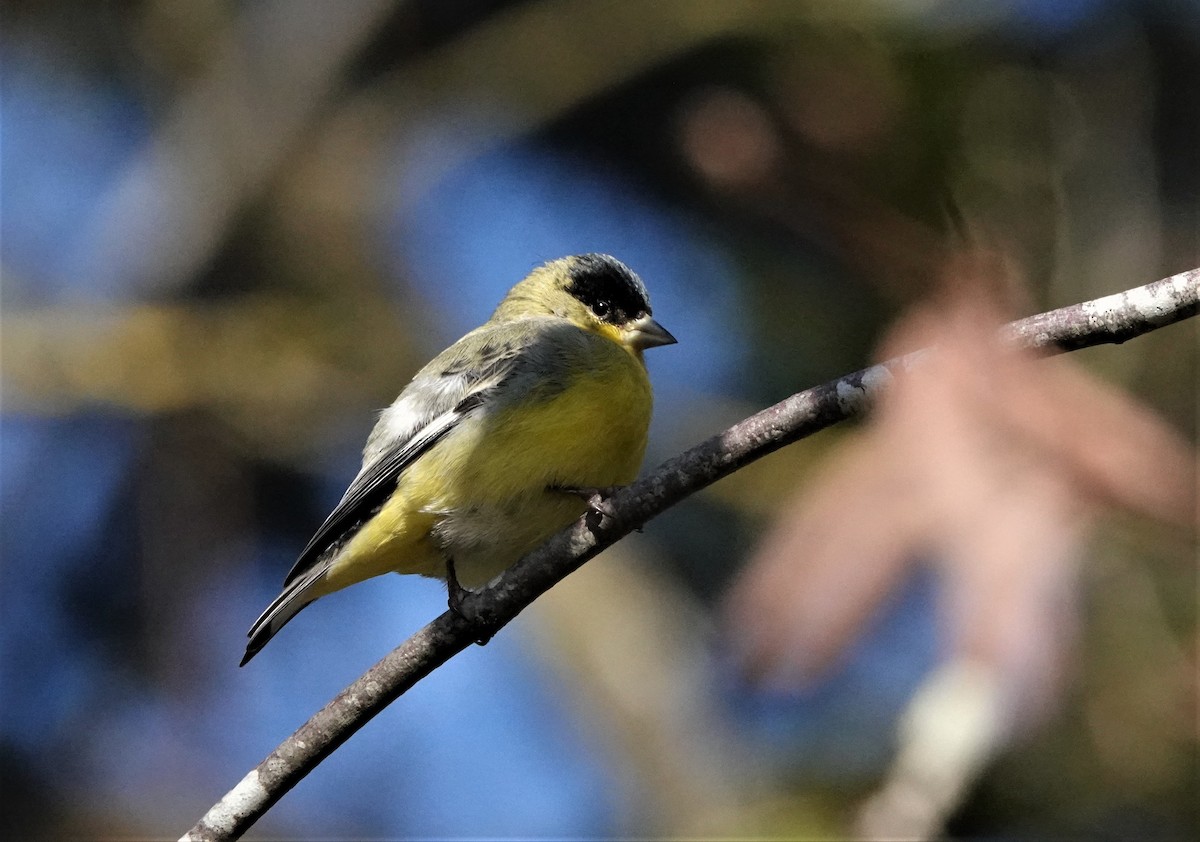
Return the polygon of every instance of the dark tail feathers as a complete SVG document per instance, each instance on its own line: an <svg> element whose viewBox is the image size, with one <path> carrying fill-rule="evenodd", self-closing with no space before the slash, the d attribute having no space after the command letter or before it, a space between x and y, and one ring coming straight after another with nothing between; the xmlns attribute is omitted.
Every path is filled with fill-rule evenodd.
<svg viewBox="0 0 1200 842"><path fill-rule="evenodd" d="M317 598L308 594L324 577L326 567L322 566L290 582L253 624L248 633L249 639L245 653L239 665L243 666L260 651L275 634L304 608Z"/></svg>

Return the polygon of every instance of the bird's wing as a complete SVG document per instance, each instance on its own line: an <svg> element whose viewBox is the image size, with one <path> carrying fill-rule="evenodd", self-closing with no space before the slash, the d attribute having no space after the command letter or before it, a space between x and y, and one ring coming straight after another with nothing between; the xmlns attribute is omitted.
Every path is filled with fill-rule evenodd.
<svg viewBox="0 0 1200 842"><path fill-rule="evenodd" d="M308 573L331 546L344 540L382 505L394 490L402 472L446 435L469 414L485 404L492 393L514 373L517 356L533 337L521 332L489 330L486 326L469 334L421 370L393 405L382 413L365 449L363 466L339 502L304 549L285 580L284 587Z"/></svg>

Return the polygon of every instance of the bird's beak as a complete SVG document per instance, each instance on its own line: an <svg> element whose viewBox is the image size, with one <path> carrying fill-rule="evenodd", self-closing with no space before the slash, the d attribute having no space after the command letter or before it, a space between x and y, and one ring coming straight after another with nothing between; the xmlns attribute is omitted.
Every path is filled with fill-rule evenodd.
<svg viewBox="0 0 1200 842"><path fill-rule="evenodd" d="M663 346L677 343L676 338L647 314L626 326L627 344L639 351L652 347Z"/></svg>

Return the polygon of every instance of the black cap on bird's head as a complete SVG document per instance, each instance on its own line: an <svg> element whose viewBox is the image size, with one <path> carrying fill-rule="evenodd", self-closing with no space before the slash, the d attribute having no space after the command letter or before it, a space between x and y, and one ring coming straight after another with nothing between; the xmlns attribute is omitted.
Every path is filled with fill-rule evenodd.
<svg viewBox="0 0 1200 842"><path fill-rule="evenodd" d="M511 318L546 310L563 316L577 311L580 321L592 324L602 333L606 333L637 350L676 343L675 338L653 319L647 291L641 279L624 263L607 254L589 253L551 261L535 270L511 291L493 318Z"/></svg>
<svg viewBox="0 0 1200 842"><path fill-rule="evenodd" d="M639 277L624 263L607 254L590 253L566 258L568 281L564 289L589 309L600 321L620 328L628 334L628 343L639 349L676 343L675 338L651 317L652 311L645 286Z"/></svg>
<svg viewBox="0 0 1200 842"><path fill-rule="evenodd" d="M651 313L647 292L642 281L629 267L610 255L591 253L568 258L568 282L565 287L566 291L587 306L603 321L619 325Z"/></svg>

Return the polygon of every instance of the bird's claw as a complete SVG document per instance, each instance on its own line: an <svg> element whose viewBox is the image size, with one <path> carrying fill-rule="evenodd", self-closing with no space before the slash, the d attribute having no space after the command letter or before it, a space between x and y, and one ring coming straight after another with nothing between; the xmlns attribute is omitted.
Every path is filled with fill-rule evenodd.
<svg viewBox="0 0 1200 842"><path fill-rule="evenodd" d="M553 486L551 490L573 495L584 499L587 504L589 514L596 516L601 523L606 518L611 521L616 519L616 514L610 503L610 498L620 490L622 486L595 487L585 486ZM589 525L598 527L599 523L591 523L589 517Z"/></svg>
<svg viewBox="0 0 1200 842"><path fill-rule="evenodd" d="M473 592L461 586L458 581L453 560L448 558L446 566L448 595L447 603L449 610L472 626L472 630L475 634L473 640L476 645L485 646L499 630L501 626L493 620L483 617L477 612L466 608L465 597Z"/></svg>

